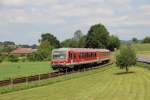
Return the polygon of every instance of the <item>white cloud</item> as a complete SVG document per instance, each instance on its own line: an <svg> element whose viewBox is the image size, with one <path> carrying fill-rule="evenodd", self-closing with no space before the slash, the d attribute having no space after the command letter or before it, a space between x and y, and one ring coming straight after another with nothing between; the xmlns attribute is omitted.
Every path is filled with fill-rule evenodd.
<svg viewBox="0 0 150 100"><path fill-rule="evenodd" d="M40 32L47 30L46 31L60 32L68 34L61 38L64 38L77 29L81 29L86 33L91 25L99 23L105 24L110 30L110 32L114 33L116 32L120 33L133 32L137 33L137 29L141 31L145 32L146 28L142 28L143 26L148 27L150 27L150 4L136 6L136 0L135 3L131 3L131 0L88 0L84 1L80 0L76 0L72 1L68 0L0 0L1 9L0 10L0 27L5 24L8 28L11 27L10 24L19 25L26 24L34 26L39 25L44 30L40 30ZM24 26L24 29L29 30L29 32L34 29L26 29L26 26ZM16 30L12 33L18 32L16 33L22 32ZM46 29L44 25L48 25ZM7 28L5 31L9 31ZM6 33L10 33L12 32L8 32ZM30 27L33 28L35 27ZM1 30L0 33L1 35Z"/></svg>
<svg viewBox="0 0 150 100"><path fill-rule="evenodd" d="M150 16L150 3L149 5L145 5L141 6L141 9L146 17L146 15L149 16Z"/></svg>

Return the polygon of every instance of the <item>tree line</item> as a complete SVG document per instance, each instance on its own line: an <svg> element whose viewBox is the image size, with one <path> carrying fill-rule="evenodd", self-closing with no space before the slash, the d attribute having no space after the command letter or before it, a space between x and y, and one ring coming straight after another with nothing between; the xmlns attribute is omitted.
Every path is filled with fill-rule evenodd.
<svg viewBox="0 0 150 100"><path fill-rule="evenodd" d="M32 60L37 60L41 61L46 60L50 60L51 56L51 53L52 49L57 48L65 47L70 48L105 48L109 49L113 51L116 47L118 49L120 45L120 41L118 37L113 35L109 35L109 33L105 26L101 24L97 24L92 26L91 27L88 32L87 35L83 35L82 31L80 30L75 31L73 38L67 39L61 42L53 35L50 33L45 33L41 35L41 39L39 41L40 44L38 48L37 52L33 53L33 54L28 56L29 59Z"/></svg>
<svg viewBox="0 0 150 100"><path fill-rule="evenodd" d="M2 42L0 42L0 62L2 58L1 54L2 56L1 52L5 52L9 53L10 52L18 47L21 47L37 49L37 51L33 53L26 56L27 60L32 61L37 61L50 60L51 58L51 53L52 49L57 48L65 47L68 48L106 48L112 51L119 48L121 43L121 42L117 36L111 35L110 34L106 27L102 24L94 24L96 25L92 25L87 33L88 34L83 34L81 30L79 30L75 31L73 37L65 40L63 41L62 42L57 39L53 34L49 33L43 33L38 41L39 41L39 45L33 44L35 45L17 45L13 42L8 41ZM142 40L143 43L150 43L150 37L147 37ZM15 59L14 61L19 61L15 57L16 56L11 55L10 58L10 60ZM136 43L138 41L140 41L136 38L133 38L132 41Z"/></svg>

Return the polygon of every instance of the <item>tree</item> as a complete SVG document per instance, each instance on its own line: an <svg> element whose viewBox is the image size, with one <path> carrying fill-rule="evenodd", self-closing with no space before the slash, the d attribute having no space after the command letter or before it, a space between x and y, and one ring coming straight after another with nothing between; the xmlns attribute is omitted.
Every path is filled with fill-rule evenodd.
<svg viewBox="0 0 150 100"><path fill-rule="evenodd" d="M57 39L56 37L49 33L46 33L41 35L41 39L39 40L41 44L43 41L48 41L52 47L53 46L55 48L59 48L60 47L60 43Z"/></svg>
<svg viewBox="0 0 150 100"><path fill-rule="evenodd" d="M36 60L42 61L43 60L50 60L51 58L51 52L53 48L59 48L60 46L60 44L56 37L49 33L46 33L41 35L41 39L39 40L40 44L38 48L37 52L27 58L31 59L30 58L32 59L33 58Z"/></svg>
<svg viewBox="0 0 150 100"><path fill-rule="evenodd" d="M108 44L109 33L105 27L105 26L101 24L97 24L92 26L91 26L90 30L89 30L87 35L85 47L88 48L106 48Z"/></svg>
<svg viewBox="0 0 150 100"><path fill-rule="evenodd" d="M42 60L50 60L51 56L51 52L54 47L52 46L48 40L44 40L46 41L42 41L39 47L36 55L37 55L41 56Z"/></svg>
<svg viewBox="0 0 150 100"><path fill-rule="evenodd" d="M150 37L145 37L142 42L145 43L150 43Z"/></svg>
<svg viewBox="0 0 150 100"><path fill-rule="evenodd" d="M68 39L64 40L61 44L62 47L66 47L77 48L78 46L78 41L77 41L73 39Z"/></svg>
<svg viewBox="0 0 150 100"><path fill-rule="evenodd" d="M0 51L3 52L7 52L8 53L15 49L16 47L15 43L10 41L5 41L0 43L0 48L1 50Z"/></svg>
<svg viewBox="0 0 150 100"><path fill-rule="evenodd" d="M120 41L118 37L116 36L111 35L109 38L108 45L108 49L112 51L114 51L115 47L116 48L118 49L120 46Z"/></svg>
<svg viewBox="0 0 150 100"><path fill-rule="evenodd" d="M5 41L4 40L3 45L15 45L15 43L10 41Z"/></svg>
<svg viewBox="0 0 150 100"><path fill-rule="evenodd" d="M121 69L126 68L126 72L128 72L128 67L129 67L136 64L136 54L132 47L129 45L128 45L121 47L121 48L118 55L116 57L116 65L120 67Z"/></svg>
<svg viewBox="0 0 150 100"><path fill-rule="evenodd" d="M84 36L82 36L78 42L78 47L80 48L84 48L85 47L86 39L86 35Z"/></svg>
<svg viewBox="0 0 150 100"><path fill-rule="evenodd" d="M73 39L77 41L81 40L80 39L83 35L81 30L77 30L74 34L74 35Z"/></svg>
<svg viewBox="0 0 150 100"><path fill-rule="evenodd" d="M134 37L133 39L132 37L132 42L134 43L138 43L138 39Z"/></svg>

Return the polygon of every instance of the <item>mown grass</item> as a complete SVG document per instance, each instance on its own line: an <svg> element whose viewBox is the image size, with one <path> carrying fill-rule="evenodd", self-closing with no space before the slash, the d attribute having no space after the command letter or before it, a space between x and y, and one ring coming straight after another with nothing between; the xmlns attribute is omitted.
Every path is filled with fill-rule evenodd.
<svg viewBox="0 0 150 100"><path fill-rule="evenodd" d="M148 55L146 54L150 55L150 43L144 43L146 44L140 43L136 43L138 44L132 44L133 47L137 53L137 54Z"/></svg>
<svg viewBox="0 0 150 100"><path fill-rule="evenodd" d="M0 63L0 80L4 79L13 78L32 75L43 73L46 73L52 71L51 66L50 68L49 62L20 62L16 63L6 62L2 62L4 63Z"/></svg>
<svg viewBox="0 0 150 100"><path fill-rule="evenodd" d="M73 78L69 80L60 82L42 87L34 88L27 90L19 91L0 95L0 99L3 100L52 100L150 100L150 86L149 88L150 80L150 71L146 69L138 67L134 67L130 68L130 73L124 73L124 70L121 70L115 67L111 68L111 69L104 71L90 74L83 77ZM123 74L118 74L118 73L122 73Z"/></svg>
<svg viewBox="0 0 150 100"><path fill-rule="evenodd" d="M70 74L66 74L66 75L53 78L45 80L36 81L27 83L20 84L7 86L1 87L0 88L0 94L8 93L10 92L22 90L29 89L42 86L53 84L57 82L61 82L63 81L72 79L82 77L96 73L102 72L110 69L111 68L113 67L111 66L106 66L108 67L103 67L98 70L96 69L91 70L84 72L83 73L83 69L80 73L80 71L76 73Z"/></svg>
<svg viewBox="0 0 150 100"><path fill-rule="evenodd" d="M135 64L141 67L146 68L150 70L150 64L141 62L138 62Z"/></svg>

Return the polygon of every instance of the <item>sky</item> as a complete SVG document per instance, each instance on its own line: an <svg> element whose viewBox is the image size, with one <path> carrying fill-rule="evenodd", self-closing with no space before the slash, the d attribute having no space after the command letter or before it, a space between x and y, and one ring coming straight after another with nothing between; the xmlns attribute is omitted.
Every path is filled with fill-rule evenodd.
<svg viewBox="0 0 150 100"><path fill-rule="evenodd" d="M40 39L41 34L47 32L51 33L55 36L61 41L72 37L74 32L79 29L84 33L82 34L87 34L88 30L92 25L100 23L105 25L111 35L116 35L122 40L129 40L135 37L142 40L146 36L150 36L150 0L0 0L0 41L13 41L19 44L33 44L38 43L38 39Z"/></svg>

